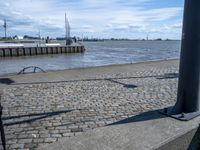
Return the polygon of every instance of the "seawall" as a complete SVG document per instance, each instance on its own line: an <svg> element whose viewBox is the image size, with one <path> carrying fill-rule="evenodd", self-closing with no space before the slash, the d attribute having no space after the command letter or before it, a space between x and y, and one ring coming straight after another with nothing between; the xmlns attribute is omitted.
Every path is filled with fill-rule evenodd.
<svg viewBox="0 0 200 150"><path fill-rule="evenodd" d="M77 46L46 46L28 47L1 47L0 50L0 57L9 57L24 56L41 55L48 54L52 54L69 53L81 53L85 51L85 50L84 46L80 45L75 45Z"/></svg>

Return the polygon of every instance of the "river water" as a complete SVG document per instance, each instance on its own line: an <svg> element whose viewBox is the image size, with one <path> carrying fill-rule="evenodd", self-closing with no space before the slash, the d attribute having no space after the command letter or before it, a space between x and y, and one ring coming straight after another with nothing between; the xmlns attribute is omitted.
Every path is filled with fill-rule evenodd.
<svg viewBox="0 0 200 150"><path fill-rule="evenodd" d="M6 58L0 58L0 75L9 74L14 74L20 72L24 68L30 66L36 66L41 68L46 71L51 70L61 70L75 68L91 67L98 66L102 66L114 64L123 64L141 62L152 60L159 60L179 58L180 54L180 47L181 41L107 41L105 42L84 42L85 47L86 49L85 53L81 54L57 54L53 55L31 56L20 57Z"/></svg>

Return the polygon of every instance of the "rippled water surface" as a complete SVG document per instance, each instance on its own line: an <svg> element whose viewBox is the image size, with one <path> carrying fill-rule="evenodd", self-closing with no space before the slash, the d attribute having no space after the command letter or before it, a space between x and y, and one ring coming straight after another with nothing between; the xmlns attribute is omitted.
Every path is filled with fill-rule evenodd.
<svg viewBox="0 0 200 150"><path fill-rule="evenodd" d="M169 59L178 58L180 53L180 41L108 41L104 42L85 42L84 44L86 49L85 53L81 54L62 54L37 56L33 56L6 58L0 58L0 75L13 73L17 73L24 68L30 66L36 66L41 68L44 70L60 70L73 68L77 68L97 66L101 66L113 64L122 64L138 62L146 61L151 60L156 60Z"/></svg>

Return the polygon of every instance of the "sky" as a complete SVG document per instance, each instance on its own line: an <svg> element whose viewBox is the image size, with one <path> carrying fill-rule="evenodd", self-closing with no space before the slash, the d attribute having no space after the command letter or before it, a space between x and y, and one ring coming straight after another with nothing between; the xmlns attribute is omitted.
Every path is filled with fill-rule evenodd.
<svg viewBox="0 0 200 150"><path fill-rule="evenodd" d="M0 36L4 36L3 22L6 18L8 27L7 30L8 36L12 36L16 35L21 36L25 35L38 36L39 30L42 37L50 36L51 37L65 37L65 14L66 12L71 28L71 35L73 36L95 38L118 38L141 39L146 38L148 34L150 40L151 39L161 38L164 39L168 38L173 39L181 39L182 24L184 0L0 0Z"/></svg>

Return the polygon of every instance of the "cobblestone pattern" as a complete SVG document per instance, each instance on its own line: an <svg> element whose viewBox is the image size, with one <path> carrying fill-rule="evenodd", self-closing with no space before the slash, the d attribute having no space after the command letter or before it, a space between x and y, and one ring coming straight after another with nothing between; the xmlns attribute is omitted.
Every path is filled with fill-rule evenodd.
<svg viewBox="0 0 200 150"><path fill-rule="evenodd" d="M97 80L78 81L51 83L32 84L22 85L16 85L8 86L3 89L3 95L2 104L4 108L3 112L4 120L7 145L7 149L35 149L39 146L47 143L51 143L56 141L63 137L69 137L78 135L85 131L112 123L135 115L142 112L162 108L171 105L173 105L176 99L177 85L178 78L162 78L165 73L177 73L178 68L174 65L173 67L163 68L144 68L137 72L113 74L109 74L102 76L95 77Z"/></svg>

